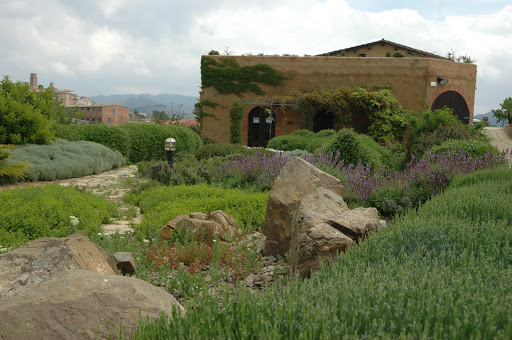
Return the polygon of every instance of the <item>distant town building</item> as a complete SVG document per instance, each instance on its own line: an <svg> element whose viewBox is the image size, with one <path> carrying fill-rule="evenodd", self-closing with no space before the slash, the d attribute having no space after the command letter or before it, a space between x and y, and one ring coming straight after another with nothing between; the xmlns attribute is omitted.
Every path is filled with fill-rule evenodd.
<svg viewBox="0 0 512 340"><path fill-rule="evenodd" d="M117 105L109 105L97 104L93 105L76 105L78 112L84 113L81 119L90 122L91 124L100 122L109 125L116 125L123 124L128 122L130 113L128 107Z"/></svg>
<svg viewBox="0 0 512 340"><path fill-rule="evenodd" d="M82 96L77 95L74 91L70 90L60 90L54 86L54 82L50 82L50 87L52 88L57 99L61 100L64 106L69 107L74 107L80 105L93 105L96 103L88 97ZM32 90L39 91L38 78L36 73L30 73L30 81L29 85Z"/></svg>

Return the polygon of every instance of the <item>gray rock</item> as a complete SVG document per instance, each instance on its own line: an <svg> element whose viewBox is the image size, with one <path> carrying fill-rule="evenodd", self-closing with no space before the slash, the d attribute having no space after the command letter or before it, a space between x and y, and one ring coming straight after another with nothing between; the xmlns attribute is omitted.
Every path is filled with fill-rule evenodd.
<svg viewBox="0 0 512 340"><path fill-rule="evenodd" d="M254 281L255 275L251 273L251 274L244 279L244 281L247 287L253 287L254 285Z"/></svg>
<svg viewBox="0 0 512 340"><path fill-rule="evenodd" d="M140 316L152 319L158 317L163 312L170 316L174 307L184 313L183 307L167 292L144 281L135 278L113 275L102 274L80 269L70 269L57 272L39 284L35 285L0 304L0 339L89 339L108 338L109 330L112 335L119 334L119 327L122 326L123 336L128 337L132 331L136 329Z"/></svg>
<svg viewBox="0 0 512 340"><path fill-rule="evenodd" d="M107 252L93 243L86 237L78 234L74 234L64 238L44 238L30 242L24 246L10 251L0 256L0 300L9 299L31 287L40 283L54 273L68 269L83 269L98 273L114 275L118 274L115 258Z"/></svg>
<svg viewBox="0 0 512 340"><path fill-rule="evenodd" d="M133 253L129 252L117 252L113 254L113 255L116 260L117 264L117 268L123 272L124 274L129 273L127 274L131 274L135 273L136 266L135 259Z"/></svg>

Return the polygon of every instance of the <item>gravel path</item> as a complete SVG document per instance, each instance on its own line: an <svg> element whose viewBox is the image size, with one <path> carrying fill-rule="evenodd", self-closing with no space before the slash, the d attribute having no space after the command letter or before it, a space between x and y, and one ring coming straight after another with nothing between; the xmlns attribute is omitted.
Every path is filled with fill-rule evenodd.
<svg viewBox="0 0 512 340"><path fill-rule="evenodd" d="M486 127L483 132L492 139L491 144L498 148L500 151L504 151L508 153L508 157L512 166L512 139L507 132L506 128L502 127Z"/></svg>

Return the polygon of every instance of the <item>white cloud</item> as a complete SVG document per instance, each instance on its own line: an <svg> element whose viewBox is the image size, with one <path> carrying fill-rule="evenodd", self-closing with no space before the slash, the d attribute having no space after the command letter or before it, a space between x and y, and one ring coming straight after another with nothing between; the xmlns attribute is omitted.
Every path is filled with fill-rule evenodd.
<svg viewBox="0 0 512 340"><path fill-rule="evenodd" d="M361 44L384 38L395 42L442 55L452 50L478 59L478 88L476 100L476 113L486 112L499 105L509 87L512 70L509 64L512 57L512 4L496 10L503 1L492 0L487 7L472 0L467 12L464 7L441 1L417 5L413 2L365 0L356 10L352 0L255 0L240 6L240 1L230 0L207 1L149 0L142 2L135 0L93 0L83 1L61 0L18 0L0 2L0 40L4 53L0 54L0 70L14 79L27 80L30 72L40 73L39 80L54 81L57 88L70 88L83 95L110 94L116 91L135 91L155 93L170 92L196 96L200 82L200 56L213 49L222 51L227 47L236 53L295 54L316 54ZM424 15L442 10L443 15Z"/></svg>

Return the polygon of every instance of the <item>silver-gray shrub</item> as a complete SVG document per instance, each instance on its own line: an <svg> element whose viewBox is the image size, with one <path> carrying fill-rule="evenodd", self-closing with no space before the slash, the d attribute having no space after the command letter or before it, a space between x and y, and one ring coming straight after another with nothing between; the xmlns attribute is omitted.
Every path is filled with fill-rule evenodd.
<svg viewBox="0 0 512 340"><path fill-rule="evenodd" d="M28 168L27 179L34 181L38 180L45 181L86 176L103 172L120 166L124 164L125 160L119 151L114 151L100 144L87 141L70 142L59 138L58 140L47 145L43 145L27 144L19 147L12 152L12 157L8 162L20 162L24 161L28 162Z"/></svg>

